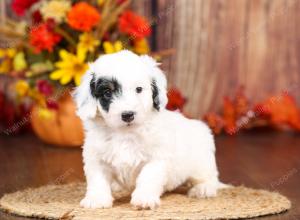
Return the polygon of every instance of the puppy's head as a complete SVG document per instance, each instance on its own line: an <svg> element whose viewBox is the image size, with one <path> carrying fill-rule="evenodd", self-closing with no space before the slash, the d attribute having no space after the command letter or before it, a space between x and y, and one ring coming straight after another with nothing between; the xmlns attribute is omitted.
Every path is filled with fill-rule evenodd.
<svg viewBox="0 0 300 220"><path fill-rule="evenodd" d="M157 63L153 59L148 56L138 56L131 52L127 51L123 51L116 53L102 56L90 65L89 69L82 79L82 84L75 90L75 100L77 104L77 113L82 120L90 120L94 118L100 113L108 127L115 128L123 127L137 124L142 124L147 118L151 114L165 108L167 102L166 87L167 85L165 76L159 68Z"/></svg>

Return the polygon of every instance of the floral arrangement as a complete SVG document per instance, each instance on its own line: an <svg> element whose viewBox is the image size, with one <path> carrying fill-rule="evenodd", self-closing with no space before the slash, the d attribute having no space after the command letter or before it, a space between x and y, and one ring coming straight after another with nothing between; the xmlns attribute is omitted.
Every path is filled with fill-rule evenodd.
<svg viewBox="0 0 300 220"><path fill-rule="evenodd" d="M0 27L0 33L8 39L14 45L0 48L0 74L5 74L16 78L15 89L18 101L31 99L41 107L40 115L49 116L49 111L57 108L56 98L65 91L72 87L80 84L80 80L82 76L88 68L88 62L94 61L99 55L113 53L125 49L131 50L138 54L145 54L150 52L147 37L151 36L151 29L149 21L143 17L128 9L131 0L94 0L89 1L55 0L13 0L11 6L16 15L21 17L22 21L30 19L28 23L15 21L5 18L4 25ZM23 19L23 16L28 19Z"/></svg>
<svg viewBox="0 0 300 220"><path fill-rule="evenodd" d="M223 113L221 114L210 112L205 115L204 119L216 134L224 132L230 135L236 134L240 131L262 127L267 128L273 128L281 130L287 130L300 131L300 110L293 96L287 92L283 92L279 95L272 96L260 102L253 104L250 103L249 99L245 96L243 87L241 87L233 98L224 97L223 104Z"/></svg>

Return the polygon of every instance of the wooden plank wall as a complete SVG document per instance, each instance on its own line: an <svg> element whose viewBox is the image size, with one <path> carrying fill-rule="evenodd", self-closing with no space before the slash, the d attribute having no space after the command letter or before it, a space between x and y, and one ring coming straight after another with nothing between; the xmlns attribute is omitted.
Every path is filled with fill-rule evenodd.
<svg viewBox="0 0 300 220"><path fill-rule="evenodd" d="M245 85L247 95L254 101L278 93L283 90L288 90L297 97L299 102L300 80L299 74L300 56L300 18L299 14L300 8L300 0L157 0L157 25L156 42L158 49L176 48L176 54L163 61L163 68L168 76L169 84L178 87L189 100L185 110L191 115L196 117L210 110L219 110L224 95L233 94L239 85ZM136 0L140 2L149 2L149 0Z"/></svg>

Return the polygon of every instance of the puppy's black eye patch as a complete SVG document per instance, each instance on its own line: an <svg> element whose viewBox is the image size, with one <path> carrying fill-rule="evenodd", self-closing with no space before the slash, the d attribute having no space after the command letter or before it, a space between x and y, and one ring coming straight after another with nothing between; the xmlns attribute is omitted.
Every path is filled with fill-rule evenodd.
<svg viewBox="0 0 300 220"><path fill-rule="evenodd" d="M108 112L110 104L112 103L114 98L119 96L122 92L122 90L121 86L116 79L112 78L100 78L96 80L94 74L93 77L90 83L90 87L92 96L97 99L99 100L100 104L104 110Z"/></svg>
<svg viewBox="0 0 300 220"><path fill-rule="evenodd" d="M136 93L141 93L143 89L142 87L137 87L136 89Z"/></svg>

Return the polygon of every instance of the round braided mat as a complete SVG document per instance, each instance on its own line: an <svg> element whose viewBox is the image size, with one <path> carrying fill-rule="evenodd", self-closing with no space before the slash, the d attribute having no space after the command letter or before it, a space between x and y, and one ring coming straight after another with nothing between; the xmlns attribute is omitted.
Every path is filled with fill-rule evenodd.
<svg viewBox="0 0 300 220"><path fill-rule="evenodd" d="M85 184L81 183L73 183L66 185L49 185L34 189L29 189L5 195L0 199L0 208L8 212L23 216L44 218L48 219L81 220L112 219L234 219L254 217L279 213L290 209L291 205L290 201L285 197L277 193L243 187L235 187L219 190L217 198L199 199L188 198L183 190L164 195L161 202L161 206L155 210L134 210L129 203L131 197L122 195L115 195L116 200L112 209L84 209L79 206L79 202L83 198L85 191Z"/></svg>

